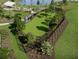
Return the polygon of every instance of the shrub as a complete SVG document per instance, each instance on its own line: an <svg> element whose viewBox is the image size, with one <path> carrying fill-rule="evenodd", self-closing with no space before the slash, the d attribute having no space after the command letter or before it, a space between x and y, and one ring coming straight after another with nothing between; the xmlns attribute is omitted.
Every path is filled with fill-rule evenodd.
<svg viewBox="0 0 79 59"><path fill-rule="evenodd" d="M43 54L50 55L51 55L53 51L53 47L48 43L50 42L45 42L44 40L44 43L42 43L41 49L43 53Z"/></svg>
<svg viewBox="0 0 79 59"><path fill-rule="evenodd" d="M0 59L8 59L8 50L4 48L0 48Z"/></svg>
<svg viewBox="0 0 79 59"><path fill-rule="evenodd" d="M36 42L36 38L32 33L28 32L30 33L26 34L27 40L27 44L31 45L34 44L35 40Z"/></svg>
<svg viewBox="0 0 79 59"><path fill-rule="evenodd" d="M64 16L60 13L56 13L54 16L54 18L53 16L49 22L49 28L51 29L55 27L59 22L62 18Z"/></svg>

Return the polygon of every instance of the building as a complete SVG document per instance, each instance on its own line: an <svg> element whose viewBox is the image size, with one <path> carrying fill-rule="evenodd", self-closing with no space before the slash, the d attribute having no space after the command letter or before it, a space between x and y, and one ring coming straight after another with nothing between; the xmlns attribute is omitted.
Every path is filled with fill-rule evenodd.
<svg viewBox="0 0 79 59"><path fill-rule="evenodd" d="M9 1L8 1L4 3L3 6L9 8L13 8L15 6L15 2Z"/></svg>

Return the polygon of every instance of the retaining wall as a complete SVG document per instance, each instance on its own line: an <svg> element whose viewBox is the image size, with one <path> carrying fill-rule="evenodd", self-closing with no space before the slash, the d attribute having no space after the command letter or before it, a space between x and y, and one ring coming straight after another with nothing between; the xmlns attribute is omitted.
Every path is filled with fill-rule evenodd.
<svg viewBox="0 0 79 59"><path fill-rule="evenodd" d="M67 18L63 18L60 22L56 28L56 29L53 30L55 31L50 31L45 34L44 33L44 37L43 35L40 39L41 42L46 39L47 39L47 41L51 43L53 45L55 45L56 42L63 32L66 27L68 23L66 19ZM25 50L25 52L29 55L29 59L55 59L55 53L54 48L51 56L45 55L39 52L36 51L38 50L32 49L28 48L30 49L26 48L26 44L25 46L23 46ZM28 50L28 51L27 52L27 50Z"/></svg>

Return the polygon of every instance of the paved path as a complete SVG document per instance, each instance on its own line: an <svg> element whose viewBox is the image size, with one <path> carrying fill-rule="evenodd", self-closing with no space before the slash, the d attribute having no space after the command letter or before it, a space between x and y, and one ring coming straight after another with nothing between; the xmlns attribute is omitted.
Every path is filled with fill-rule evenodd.
<svg viewBox="0 0 79 59"><path fill-rule="evenodd" d="M11 24L9 23L0 23L0 26L7 25Z"/></svg>

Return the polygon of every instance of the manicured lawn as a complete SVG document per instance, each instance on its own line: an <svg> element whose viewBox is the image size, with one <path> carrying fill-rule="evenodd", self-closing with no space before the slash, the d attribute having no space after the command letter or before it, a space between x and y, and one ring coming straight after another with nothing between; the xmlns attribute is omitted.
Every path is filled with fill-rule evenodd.
<svg viewBox="0 0 79 59"><path fill-rule="evenodd" d="M6 1L7 0L0 0L0 3L2 3Z"/></svg>
<svg viewBox="0 0 79 59"><path fill-rule="evenodd" d="M16 39L14 35L11 33L9 27L8 29L9 25L5 26L0 26L0 29L3 29L9 31L10 33L11 40L12 48L14 51L15 55L17 59L28 59L28 57L24 52L19 49L18 43L18 39Z"/></svg>
<svg viewBox="0 0 79 59"><path fill-rule="evenodd" d="M46 17L45 16L37 17L39 16L35 17L34 16L33 20L26 24L26 26L24 30L25 34L26 33L30 32L36 36L40 36L44 34L46 31L48 27L48 26L44 24L44 23L46 19ZM55 13L48 13L48 15L51 15L53 17Z"/></svg>
<svg viewBox="0 0 79 59"><path fill-rule="evenodd" d="M76 14L78 14L77 10L78 12L77 8L78 10L77 6L78 8L77 3L73 3L71 4L70 5L72 9L69 11L68 11L66 15L67 15L67 19L69 23L63 34L60 38L56 44L55 48L55 52L56 54L55 55L56 59L77 59L77 51L78 53L77 48L78 44L77 46L78 42L78 37L77 39L78 35L78 29L77 31L78 27L78 15Z"/></svg>

